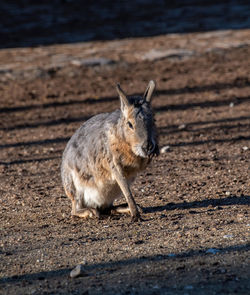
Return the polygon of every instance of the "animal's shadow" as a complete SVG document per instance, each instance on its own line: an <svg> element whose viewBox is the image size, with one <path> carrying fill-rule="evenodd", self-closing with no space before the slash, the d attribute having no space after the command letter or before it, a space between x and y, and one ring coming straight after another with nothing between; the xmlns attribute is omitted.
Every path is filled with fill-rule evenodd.
<svg viewBox="0 0 250 295"><path fill-rule="evenodd" d="M148 207L143 208L143 212L146 213L150 213L166 211L175 210L200 208L212 206L214 207L218 206L222 206L243 205L250 205L250 196L244 196L244 195L239 197L235 196L231 196L219 199L208 199L201 201L186 202L178 203L169 203L165 205L160 206Z"/></svg>

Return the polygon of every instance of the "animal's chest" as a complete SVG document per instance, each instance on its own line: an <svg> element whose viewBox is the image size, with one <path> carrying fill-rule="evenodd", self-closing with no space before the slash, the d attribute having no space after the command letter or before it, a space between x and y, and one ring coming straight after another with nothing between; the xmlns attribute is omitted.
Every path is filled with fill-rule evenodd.
<svg viewBox="0 0 250 295"><path fill-rule="evenodd" d="M128 178L135 176L136 174L137 173L145 168L147 163L147 159L142 158L137 156L133 154L127 154L125 155L121 155L120 159L122 168L125 176Z"/></svg>
<svg viewBox="0 0 250 295"><path fill-rule="evenodd" d="M118 161L121 167L126 178L131 178L135 176L137 172L143 170L146 166L148 162L148 159L144 158L138 156L133 153L130 146L125 142L121 140L119 141L118 142L116 138L111 144L112 153Z"/></svg>

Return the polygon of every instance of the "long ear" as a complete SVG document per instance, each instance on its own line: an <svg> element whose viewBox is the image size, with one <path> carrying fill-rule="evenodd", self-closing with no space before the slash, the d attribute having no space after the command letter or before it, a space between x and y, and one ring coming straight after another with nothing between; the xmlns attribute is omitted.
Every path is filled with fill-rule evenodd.
<svg viewBox="0 0 250 295"><path fill-rule="evenodd" d="M148 102L150 102L152 95L156 85L154 81L152 79L149 83L147 88L144 94L143 98Z"/></svg>
<svg viewBox="0 0 250 295"><path fill-rule="evenodd" d="M119 95L121 103L121 109L123 113L125 109L125 108L129 106L130 103L129 102L127 97L125 93L122 89L119 83L118 83L116 87L116 89Z"/></svg>

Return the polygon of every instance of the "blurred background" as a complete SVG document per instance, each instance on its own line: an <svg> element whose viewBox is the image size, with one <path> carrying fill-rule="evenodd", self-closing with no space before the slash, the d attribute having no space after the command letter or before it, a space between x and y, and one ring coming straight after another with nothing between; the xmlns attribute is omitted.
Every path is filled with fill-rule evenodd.
<svg viewBox="0 0 250 295"><path fill-rule="evenodd" d="M149 36L170 33L200 32L205 31L250 28L250 0L233 0L229 1L223 0L178 0L174 1L154 0L110 1L104 0L96 1L84 0L55 0L51 1L47 0L40 1L26 0L2 0L0 3L0 48L36 46L42 45L88 41L97 40L110 40L130 37Z"/></svg>

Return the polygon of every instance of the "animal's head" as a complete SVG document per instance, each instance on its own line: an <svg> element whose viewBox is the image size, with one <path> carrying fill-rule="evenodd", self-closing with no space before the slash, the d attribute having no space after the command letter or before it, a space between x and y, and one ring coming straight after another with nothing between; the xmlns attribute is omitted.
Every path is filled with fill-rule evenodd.
<svg viewBox="0 0 250 295"><path fill-rule="evenodd" d="M150 102L152 97L153 92L155 88L155 81L150 81L143 96L127 96L121 88L119 84L117 84L117 91L119 95L121 103L121 112L122 116L121 121L122 131L126 141L129 143L134 154L144 158L159 154L159 149L158 147L156 130L154 122L154 118Z"/></svg>

